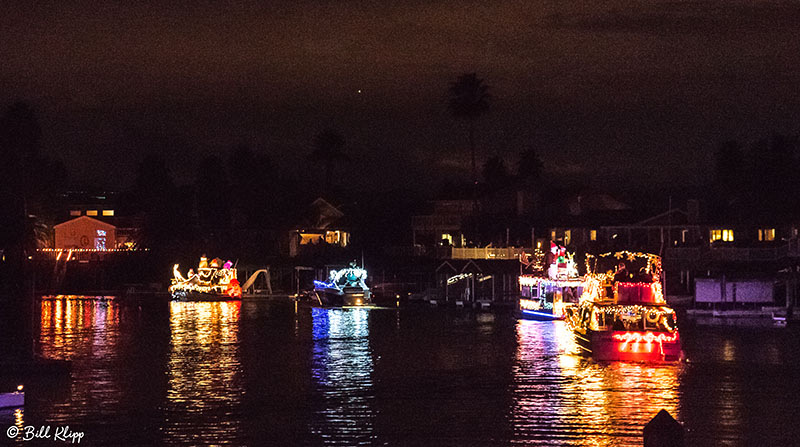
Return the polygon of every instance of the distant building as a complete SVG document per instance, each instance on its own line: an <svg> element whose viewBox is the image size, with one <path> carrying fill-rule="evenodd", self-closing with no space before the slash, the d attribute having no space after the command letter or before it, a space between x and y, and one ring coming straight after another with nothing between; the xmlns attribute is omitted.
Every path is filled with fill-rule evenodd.
<svg viewBox="0 0 800 447"><path fill-rule="evenodd" d="M117 239L117 230L114 225L86 216L80 216L54 226L55 238L55 244L54 248L58 250L73 249L96 250L100 251L118 248L119 243Z"/></svg>
<svg viewBox="0 0 800 447"><path fill-rule="evenodd" d="M288 256L297 257L308 248L324 245L344 248L350 244L350 233L344 223L344 213L338 208L322 198L316 198L309 206L289 233L288 238Z"/></svg>

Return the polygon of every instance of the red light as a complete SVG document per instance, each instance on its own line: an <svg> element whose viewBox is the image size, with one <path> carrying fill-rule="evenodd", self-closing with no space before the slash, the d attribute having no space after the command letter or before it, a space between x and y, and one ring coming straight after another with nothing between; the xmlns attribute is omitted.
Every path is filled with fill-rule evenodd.
<svg viewBox="0 0 800 447"><path fill-rule="evenodd" d="M678 332L672 334L660 333L656 334L652 332L626 332L624 333L616 333L612 334L612 339L619 342L618 349L619 352L627 352L638 353L642 352L653 353L653 344L658 342L660 351L663 355L663 342L675 342L678 338Z"/></svg>

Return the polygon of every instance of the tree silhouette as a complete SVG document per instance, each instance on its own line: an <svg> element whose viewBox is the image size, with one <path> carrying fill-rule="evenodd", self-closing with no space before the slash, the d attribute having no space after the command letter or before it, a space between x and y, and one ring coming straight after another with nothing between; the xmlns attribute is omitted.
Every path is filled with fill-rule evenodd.
<svg viewBox="0 0 800 447"><path fill-rule="evenodd" d="M518 164L517 175L521 182L531 185L537 182L541 179L543 168L543 163L533 148L529 148L520 154L520 159Z"/></svg>
<svg viewBox="0 0 800 447"><path fill-rule="evenodd" d="M313 149L310 154L310 158L322 164L325 170L325 181L323 187L323 192L328 193L332 184L332 179L333 169L337 163L345 162L350 159L344 152L345 140L343 136L336 131L331 129L325 129L314 137L313 144Z"/></svg>
<svg viewBox="0 0 800 447"><path fill-rule="evenodd" d="M508 185L511 181L511 177L503 159L498 156L492 156L483 164L482 174L490 190L496 190Z"/></svg>
<svg viewBox="0 0 800 447"><path fill-rule="evenodd" d="M477 77L476 73L467 73L458 77L456 81L451 83L449 90L450 95L449 100L449 106L451 113L455 118L465 120L468 128L468 138L471 155L471 164L473 185L477 185L476 151L475 144L475 124L477 119L486 114L489 110L490 101L491 97L488 92L489 88L483 81Z"/></svg>
<svg viewBox="0 0 800 447"><path fill-rule="evenodd" d="M742 189L747 188L747 176L745 155L740 144L735 141L726 141L717 149L715 163L715 179L722 193L729 199L734 195L740 193Z"/></svg>
<svg viewBox="0 0 800 447"><path fill-rule="evenodd" d="M228 228L230 223L230 190L228 178L223 162L217 155L211 155L201 160L196 177L195 188L199 221L201 228L208 230Z"/></svg>
<svg viewBox="0 0 800 447"><path fill-rule="evenodd" d="M274 208L277 197L270 193L274 190L275 178L271 160L264 154L256 153L247 146L239 145L234 148L230 156L228 165L229 169L231 190L236 192L231 199L231 205L240 213L246 217L249 225L261 228L270 223L267 218L269 212L268 207ZM273 196L271 200L266 199Z"/></svg>
<svg viewBox="0 0 800 447"><path fill-rule="evenodd" d="M0 157L3 161L0 165L0 238L0 247L6 259L6 270L13 282L3 281L3 285L21 287L24 273L24 263L31 249L36 249L35 225L31 221L32 209L37 195L46 189L41 172L47 164L39 159L41 131L36 113L29 105L20 102L11 105L0 119Z"/></svg>

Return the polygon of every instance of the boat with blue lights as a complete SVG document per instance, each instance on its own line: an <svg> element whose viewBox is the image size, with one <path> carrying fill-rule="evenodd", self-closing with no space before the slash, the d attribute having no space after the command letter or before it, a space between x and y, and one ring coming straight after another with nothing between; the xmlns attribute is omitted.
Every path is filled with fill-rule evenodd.
<svg viewBox="0 0 800 447"><path fill-rule="evenodd" d="M544 321L559 320L564 318L566 307L578 305L578 298L583 292L583 279L579 274L574 261L574 254L567 253L565 248L552 243L550 252L547 256L540 250L536 250L533 255L523 254L520 258L524 271L528 270L531 273L523 273L519 277L520 296L518 301L517 312L520 318Z"/></svg>
<svg viewBox="0 0 800 447"><path fill-rule="evenodd" d="M357 266L355 262L351 262L349 266L345 268L337 270L330 270L327 281L314 280L314 298L320 306L327 307L360 307L372 305L372 295L370 289L366 284L367 276L367 271L363 268Z"/></svg>
<svg viewBox="0 0 800 447"><path fill-rule="evenodd" d="M179 272L179 265L175 264L173 268L173 276L169 290L173 300L182 301L222 301L239 300L242 296L242 289L237 278L237 270L231 261L224 262L218 258L208 261L204 255L200 261L197 271L190 269L185 277Z"/></svg>
<svg viewBox="0 0 800 447"><path fill-rule="evenodd" d="M587 273L584 277L585 287L577 306L565 308L566 320L582 353L598 361L671 362L682 359L681 343L674 310L668 306L664 298L661 280L662 276L661 257L652 254L623 251L595 256L587 255Z"/></svg>

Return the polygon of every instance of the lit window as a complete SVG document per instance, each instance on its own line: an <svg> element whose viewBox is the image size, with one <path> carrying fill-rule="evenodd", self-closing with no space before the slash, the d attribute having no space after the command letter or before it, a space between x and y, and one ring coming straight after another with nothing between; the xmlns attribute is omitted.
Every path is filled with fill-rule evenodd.
<svg viewBox="0 0 800 447"><path fill-rule="evenodd" d="M106 232L105 230L97 229L96 232L97 236L106 236Z"/></svg>
<svg viewBox="0 0 800 447"><path fill-rule="evenodd" d="M443 233L441 236L440 240L443 241L447 241L447 244L452 246L453 244L453 239L452 235L447 233Z"/></svg>
<svg viewBox="0 0 800 447"><path fill-rule="evenodd" d="M103 210L102 213L103 216L114 216L114 210Z"/></svg>
<svg viewBox="0 0 800 447"><path fill-rule="evenodd" d="M551 240L554 241L556 240L556 232L557 231L553 230L551 232Z"/></svg>
<svg viewBox="0 0 800 447"><path fill-rule="evenodd" d="M96 210L87 210L86 215L89 216L96 216L98 215L98 211Z"/></svg>
<svg viewBox="0 0 800 447"><path fill-rule="evenodd" d="M773 228L762 228L758 230L758 240L761 241L774 241L775 239L775 229Z"/></svg>
<svg viewBox="0 0 800 447"><path fill-rule="evenodd" d="M344 247L345 243L344 238L345 233L339 230L334 231L326 231L325 239L326 243L339 245Z"/></svg>
<svg viewBox="0 0 800 447"><path fill-rule="evenodd" d="M710 241L713 242L717 241L730 242L734 241L734 234L733 230L729 229L715 229L710 231Z"/></svg>
<svg viewBox="0 0 800 447"><path fill-rule="evenodd" d="M571 230L565 230L564 235L564 245L569 245L571 241Z"/></svg>
<svg viewBox="0 0 800 447"><path fill-rule="evenodd" d="M321 234L305 233L301 233L300 236L301 237L300 242L301 245L313 244L317 244L323 240L323 235Z"/></svg>
<svg viewBox="0 0 800 447"><path fill-rule="evenodd" d="M70 216L79 216L81 215L81 211L79 210L70 210Z"/></svg>
<svg viewBox="0 0 800 447"><path fill-rule="evenodd" d="M592 241L596 241L597 239L597 230L590 230L590 240Z"/></svg>

